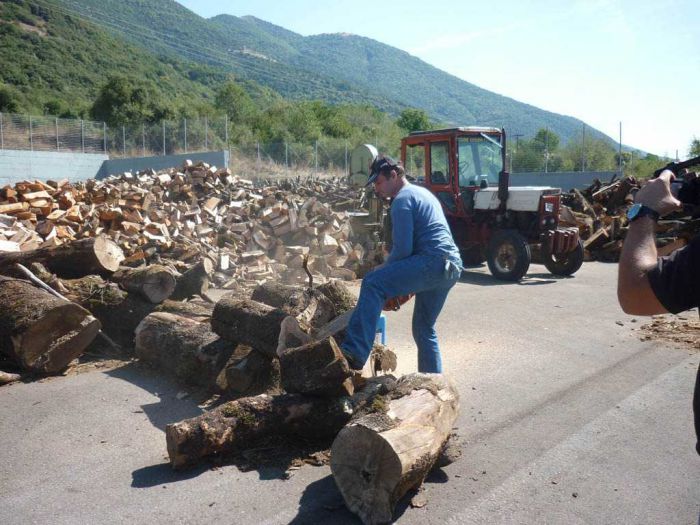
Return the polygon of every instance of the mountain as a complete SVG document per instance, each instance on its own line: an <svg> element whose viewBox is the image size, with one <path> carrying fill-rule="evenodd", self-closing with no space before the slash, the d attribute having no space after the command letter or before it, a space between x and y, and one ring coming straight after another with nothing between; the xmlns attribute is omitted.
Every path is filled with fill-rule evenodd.
<svg viewBox="0 0 700 525"><path fill-rule="evenodd" d="M54 20L64 19L63 28L51 27L57 36L48 59L54 66L53 71L38 51L47 45L33 43L22 51L37 57L37 64L44 69L40 82L56 89L76 83L84 87L101 84L97 77L105 71L142 73L183 96L199 94L209 98L217 81L232 73L237 79L252 81L272 89L290 99L318 99L333 103L366 103L395 115L408 106L424 109L435 120L450 125L486 125L503 126L510 132L531 136L544 126L559 135L563 142L580 137L583 123L579 120L540 109L491 92L442 71L403 51L368 38L347 34L323 34L306 37L251 16L240 17L221 15L208 19L198 16L173 0L0 0L3 9L25 9L45 5ZM0 80L13 85L18 78L26 85L32 85L33 76L13 65L10 57L0 58ZM15 23L0 25L0 31L10 31L25 47L26 42L41 41L35 30ZM64 80L50 76L65 77L59 66L64 57L76 69ZM586 136L612 140L594 129L587 127ZM61 50L60 41L71 45Z"/></svg>

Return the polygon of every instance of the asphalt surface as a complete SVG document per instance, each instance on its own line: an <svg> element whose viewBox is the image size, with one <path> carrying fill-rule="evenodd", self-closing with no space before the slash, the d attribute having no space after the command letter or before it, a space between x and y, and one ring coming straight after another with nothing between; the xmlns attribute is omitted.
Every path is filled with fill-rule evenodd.
<svg viewBox="0 0 700 525"><path fill-rule="evenodd" d="M700 510L700 457L695 453L691 406L692 393L700 352L640 339L638 329L645 320L624 315L617 305L615 294L616 265L586 263L574 278L555 279L535 264L522 284L506 284L493 280L483 268L466 272L450 295L438 325L445 370L457 381L461 396L461 414L457 423L463 442L463 459L431 474L424 486L425 507L413 508L404 500L396 512L397 523L697 524ZM168 466L163 429L165 425L202 412L191 399L176 399L180 388L132 363L124 367L0 387L0 507L4 524L229 523L243 524L360 523L342 504L328 467L305 466L283 481L280 470L271 468L242 472L232 465L175 473ZM410 333L411 303L398 312L388 314L388 344L398 352L400 373L415 371L416 357Z"/></svg>

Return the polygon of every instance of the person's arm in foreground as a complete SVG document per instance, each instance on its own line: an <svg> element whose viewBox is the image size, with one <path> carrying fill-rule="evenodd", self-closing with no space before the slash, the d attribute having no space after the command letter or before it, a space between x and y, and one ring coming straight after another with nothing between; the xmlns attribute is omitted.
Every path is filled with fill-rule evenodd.
<svg viewBox="0 0 700 525"><path fill-rule="evenodd" d="M666 309L657 298L651 286L647 275L650 270L656 266L658 256L655 243L655 221L649 217L642 217L630 223L626 238L624 242L619 263L618 284L618 299L622 308L626 313L636 315L652 315L666 313ZM635 202L645 205L658 212L662 216L680 208L680 202L671 195L670 185L673 175L670 171L664 171L659 177L647 183L636 195Z"/></svg>

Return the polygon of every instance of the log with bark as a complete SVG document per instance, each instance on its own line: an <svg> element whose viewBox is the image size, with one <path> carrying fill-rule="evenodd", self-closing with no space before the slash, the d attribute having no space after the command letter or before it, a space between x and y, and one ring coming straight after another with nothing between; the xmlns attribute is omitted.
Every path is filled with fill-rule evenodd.
<svg viewBox="0 0 700 525"><path fill-rule="evenodd" d="M293 316L299 316L304 310L308 309L313 300L322 301L323 315L316 314L316 318L311 322L315 326L319 326L338 316L354 307L357 300L344 284L337 280L331 280L311 290L298 285L287 285L271 280L255 287L251 299L281 309Z"/></svg>
<svg viewBox="0 0 700 525"><path fill-rule="evenodd" d="M234 344L221 338L212 331L210 325L184 317L164 312L153 312L144 318L136 328L134 343L136 356L170 373L183 383L207 387L213 386L217 376L235 349Z"/></svg>
<svg viewBox="0 0 700 525"><path fill-rule="evenodd" d="M254 447L258 440L271 436L299 436L318 440L329 439L336 435L350 419L353 413L371 404L376 397L386 394L395 386L395 379L390 375L372 380L352 397L326 398L297 394L263 395L243 398L226 403L207 413L166 427L167 448L172 467L178 469L194 465L204 457L229 454Z"/></svg>
<svg viewBox="0 0 700 525"><path fill-rule="evenodd" d="M255 301L246 299L241 300L237 295L228 295L221 298L215 305L211 319L211 326L216 333L227 340L248 345L260 352L271 357L276 355L281 323L288 316L284 311Z"/></svg>
<svg viewBox="0 0 700 525"><path fill-rule="evenodd" d="M397 501L408 491L421 485L448 441L459 410L459 394L453 383L441 374L411 374L401 378L396 387L386 398L373 402L373 412L356 416L336 437L331 450L331 469L337 485L349 509L360 517L365 524L387 523L391 521Z"/></svg>
<svg viewBox="0 0 700 525"><path fill-rule="evenodd" d="M117 244L108 237L101 235L93 238L82 239L58 246L41 248L24 252L6 252L0 253L0 273L8 275L19 275L14 266L18 263L28 267L35 262L39 262L60 277L75 278L93 274L109 275L116 271L124 258L124 254Z"/></svg>
<svg viewBox="0 0 700 525"><path fill-rule="evenodd" d="M57 373L66 368L71 361L81 355L97 334L100 328L100 322L85 309L77 304L60 299L26 281L0 276L0 352L10 357L23 368L34 373L47 374Z"/></svg>
<svg viewBox="0 0 700 525"><path fill-rule="evenodd" d="M176 300L180 300L187 299L195 295L202 295L209 289L209 275L214 271L214 263L207 257L202 257L199 262L187 270L178 277L175 289L169 298Z"/></svg>
<svg viewBox="0 0 700 525"><path fill-rule="evenodd" d="M295 348L288 348L279 355L282 384L284 390L290 393L301 393L311 395L330 397L344 396L353 394L352 372L334 339L330 337L321 341L317 341Z"/></svg>
<svg viewBox="0 0 700 525"><path fill-rule="evenodd" d="M130 293L135 293L152 303L157 304L161 303L172 295L175 289L176 281L174 274L168 267L155 264L139 268L122 270L118 272L113 276L113 280L119 283L124 290Z"/></svg>
<svg viewBox="0 0 700 525"><path fill-rule="evenodd" d="M154 311L162 312L166 312L178 315L202 322L209 321L211 317L214 305L210 303L189 301L190 302L166 300L156 307Z"/></svg>

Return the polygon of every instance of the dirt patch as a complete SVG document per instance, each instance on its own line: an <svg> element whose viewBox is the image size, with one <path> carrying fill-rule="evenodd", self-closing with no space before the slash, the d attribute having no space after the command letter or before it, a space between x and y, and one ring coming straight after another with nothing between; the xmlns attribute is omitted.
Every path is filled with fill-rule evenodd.
<svg viewBox="0 0 700 525"><path fill-rule="evenodd" d="M700 319L694 315L691 319L690 314L687 316L658 316L653 318L651 322L640 327L640 336L642 340L647 341L651 340L669 342L678 346L689 349L695 352L700 352Z"/></svg>

